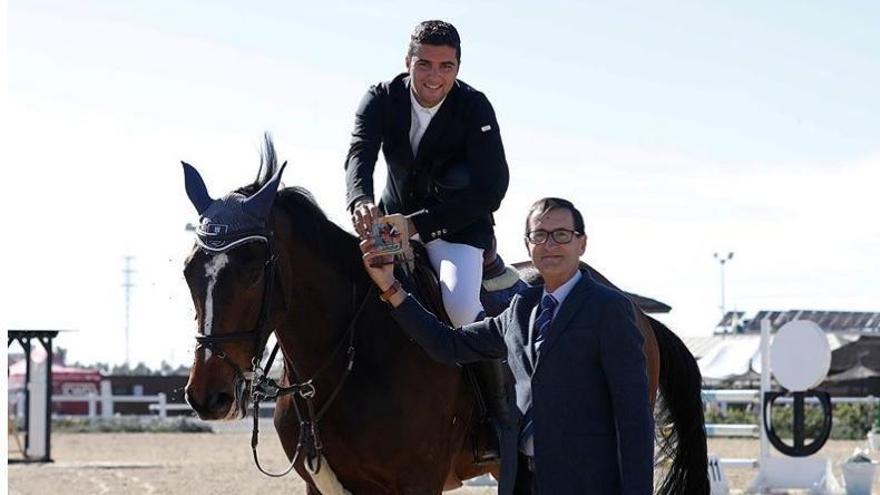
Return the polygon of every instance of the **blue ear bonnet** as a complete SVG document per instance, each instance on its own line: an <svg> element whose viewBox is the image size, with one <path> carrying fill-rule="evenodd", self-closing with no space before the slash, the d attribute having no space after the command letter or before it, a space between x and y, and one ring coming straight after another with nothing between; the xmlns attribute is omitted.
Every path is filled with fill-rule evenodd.
<svg viewBox="0 0 880 495"><path fill-rule="evenodd" d="M220 199L211 199L201 177L194 167L183 162L186 190L188 195L200 216L200 222L196 232L196 241L199 246L207 250L217 252L224 251L242 243L258 240L266 242L271 234L268 224L268 219L285 164L281 166L274 176L258 191L249 197L239 193L230 193Z"/></svg>
<svg viewBox="0 0 880 495"><path fill-rule="evenodd" d="M236 245L252 240L265 240L268 232L266 219L258 218L247 213L242 207L243 202L248 198L238 193L231 193L222 198L213 201L200 217L200 223L196 231L196 242L203 248L213 251L224 251Z"/></svg>

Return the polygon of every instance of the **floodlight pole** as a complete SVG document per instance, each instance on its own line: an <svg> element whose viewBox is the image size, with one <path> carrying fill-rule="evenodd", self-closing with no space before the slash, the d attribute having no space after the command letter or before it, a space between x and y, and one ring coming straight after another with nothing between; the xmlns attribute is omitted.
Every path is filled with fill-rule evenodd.
<svg viewBox="0 0 880 495"><path fill-rule="evenodd" d="M712 256L720 262L720 280L721 284L720 286L721 302L720 307L722 320L726 316L725 296L725 266L726 262L732 259L734 254L733 252L729 252L725 255L720 255L716 252Z"/></svg>

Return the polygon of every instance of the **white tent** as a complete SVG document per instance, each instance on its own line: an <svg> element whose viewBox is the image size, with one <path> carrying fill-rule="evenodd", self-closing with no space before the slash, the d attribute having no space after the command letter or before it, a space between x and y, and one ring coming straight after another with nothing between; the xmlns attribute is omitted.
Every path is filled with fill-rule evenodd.
<svg viewBox="0 0 880 495"><path fill-rule="evenodd" d="M732 335L717 335L710 337L697 337L683 338L685 343L697 359L704 380L715 381L720 381L750 378L757 379L761 374L760 335L753 335L734 334ZM856 339L857 335L825 333L832 351Z"/></svg>

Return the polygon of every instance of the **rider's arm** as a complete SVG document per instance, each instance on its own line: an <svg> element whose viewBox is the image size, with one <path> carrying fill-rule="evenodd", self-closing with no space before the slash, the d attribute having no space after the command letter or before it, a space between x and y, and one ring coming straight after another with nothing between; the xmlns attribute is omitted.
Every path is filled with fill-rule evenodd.
<svg viewBox="0 0 880 495"><path fill-rule="evenodd" d="M354 126L349 149L345 164L346 180L346 202L348 211L352 211L357 202L367 199L372 202L373 192L373 173L381 143L381 108L387 91L380 85L370 87L361 101L356 113Z"/></svg>
<svg viewBox="0 0 880 495"><path fill-rule="evenodd" d="M368 274L380 291L380 297L394 307L391 314L403 330L421 346L436 361L452 364L502 358L507 355L504 333L510 322L511 309L519 299L515 296L509 308L498 316L490 318L456 329L452 328L438 320L436 316L427 310L412 296L403 291L399 282L394 279L393 266L387 256L373 250L373 241L365 238L359 245L363 256L363 264Z"/></svg>
<svg viewBox="0 0 880 495"><path fill-rule="evenodd" d="M465 147L465 162L469 173L470 183L466 189L456 192L451 199L409 215L418 232L422 234L439 231L452 233L497 210L507 190L509 179L509 173L498 125L494 111L488 99L481 93L476 93L463 123L467 128Z"/></svg>

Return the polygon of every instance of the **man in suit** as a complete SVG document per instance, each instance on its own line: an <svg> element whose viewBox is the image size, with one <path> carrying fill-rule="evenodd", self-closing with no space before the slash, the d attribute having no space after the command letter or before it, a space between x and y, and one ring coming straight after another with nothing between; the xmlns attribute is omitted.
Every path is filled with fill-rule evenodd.
<svg viewBox="0 0 880 495"><path fill-rule="evenodd" d="M420 23L413 32L405 60L406 72L368 89L358 108L346 163L347 204L360 239L365 239L374 221L383 214L401 213L408 218L410 233L418 235L440 280L444 308L456 327L473 322L483 310L480 299L483 253L492 247L494 236L492 213L497 209L507 190L509 175L500 134L493 108L484 94L457 79L461 58L461 42L457 30L448 22L433 20ZM386 184L378 208L374 203L373 172L381 146L388 171Z"/></svg>
<svg viewBox="0 0 880 495"><path fill-rule="evenodd" d="M534 287L515 297L503 314L453 330L440 322L400 288L389 266L373 267L370 262L379 255L370 252L370 240L361 243L366 269L382 292L381 297L394 307L392 314L404 330L438 362L458 363L505 358L514 378L517 421L503 433L501 443L501 474L499 494L612 494L647 495L653 492L653 419L648 400L648 382L642 336L635 323L632 303L620 292L595 282L588 271L579 271L579 257L584 254L587 241L582 216L569 201L547 197L533 204L526 219L526 245L534 265L544 277L544 287Z"/></svg>

